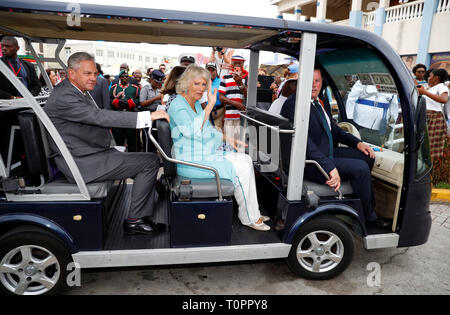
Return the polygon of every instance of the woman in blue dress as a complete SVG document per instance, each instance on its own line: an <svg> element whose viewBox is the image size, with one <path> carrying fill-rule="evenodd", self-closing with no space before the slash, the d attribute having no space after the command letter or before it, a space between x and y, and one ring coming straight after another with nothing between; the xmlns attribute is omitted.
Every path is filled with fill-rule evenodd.
<svg viewBox="0 0 450 315"><path fill-rule="evenodd" d="M209 118L216 101L216 91L211 91L211 82L209 72L203 68L193 64L189 66L178 80L176 87L177 94L168 111L172 137L174 144L174 153L177 159L196 163L213 167L217 169L221 179L226 179L232 181L234 185L234 196L239 207L239 212L238 216L242 224L260 231L267 231L271 228L263 222L270 220L269 218L260 214L257 197L255 177L251 158L247 154L225 151L220 149L223 142L228 140L210 124ZM192 178L214 178L213 172L184 165L177 165L177 173L181 176ZM208 105L203 109L199 101L202 97L205 91L208 91ZM239 143L231 143L236 149L238 144L243 144Z"/></svg>

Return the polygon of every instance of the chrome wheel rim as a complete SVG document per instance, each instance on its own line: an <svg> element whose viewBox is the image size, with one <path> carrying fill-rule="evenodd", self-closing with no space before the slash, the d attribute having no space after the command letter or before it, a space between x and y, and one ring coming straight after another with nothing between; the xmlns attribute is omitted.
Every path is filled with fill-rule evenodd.
<svg viewBox="0 0 450 315"><path fill-rule="evenodd" d="M51 290L57 283L60 277L61 273L60 265L55 255L48 250L42 247L34 245L25 245L13 249L4 256L0 263L0 281L6 289L17 295L38 295L43 294Z"/></svg>
<svg viewBox="0 0 450 315"><path fill-rule="evenodd" d="M327 231L314 231L303 238L299 243L296 253L298 261L303 268L311 272L318 273L327 272L337 267L343 259L344 253L344 245L341 239L334 233Z"/></svg>

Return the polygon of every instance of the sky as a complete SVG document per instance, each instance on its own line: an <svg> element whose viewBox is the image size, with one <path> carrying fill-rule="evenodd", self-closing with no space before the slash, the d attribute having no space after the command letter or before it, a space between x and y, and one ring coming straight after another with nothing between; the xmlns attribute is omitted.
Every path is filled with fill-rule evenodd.
<svg viewBox="0 0 450 315"><path fill-rule="evenodd" d="M83 3L106 5L124 6L135 7L173 10L175 10L236 15L270 18L276 18L277 14L277 7L270 4L270 0L227 0L223 1L189 0L133 0L129 1L119 0L78 0L73 2L81 5L82 8ZM182 53L186 52L195 53L200 52L209 57L212 48L202 47L189 47L173 45L160 45L138 44L132 45L128 44L118 43L118 45L123 45L129 48L132 47L158 50L158 54L173 56L178 56ZM264 62L272 60L271 56L262 54L259 61ZM49 1L70 2L70 0L51 0ZM246 51L237 51L236 53L247 55Z"/></svg>

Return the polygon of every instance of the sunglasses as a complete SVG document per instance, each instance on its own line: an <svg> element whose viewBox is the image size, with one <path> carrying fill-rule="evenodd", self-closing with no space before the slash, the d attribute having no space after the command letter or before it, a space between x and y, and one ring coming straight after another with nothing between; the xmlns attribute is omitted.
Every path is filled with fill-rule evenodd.
<svg viewBox="0 0 450 315"><path fill-rule="evenodd" d="M416 73L424 73L427 71L421 70L417 70Z"/></svg>

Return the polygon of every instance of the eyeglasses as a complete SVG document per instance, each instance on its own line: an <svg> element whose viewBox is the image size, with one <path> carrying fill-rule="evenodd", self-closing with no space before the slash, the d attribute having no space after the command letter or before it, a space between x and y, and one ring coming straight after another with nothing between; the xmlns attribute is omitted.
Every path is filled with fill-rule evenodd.
<svg viewBox="0 0 450 315"><path fill-rule="evenodd" d="M424 73L427 71L421 70L417 70L416 73Z"/></svg>

